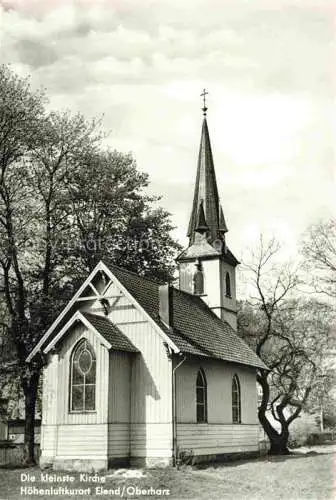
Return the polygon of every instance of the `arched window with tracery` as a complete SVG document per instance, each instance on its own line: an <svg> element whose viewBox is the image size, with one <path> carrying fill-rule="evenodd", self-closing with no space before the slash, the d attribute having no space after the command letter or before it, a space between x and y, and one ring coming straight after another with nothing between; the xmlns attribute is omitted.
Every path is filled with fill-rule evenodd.
<svg viewBox="0 0 336 500"><path fill-rule="evenodd" d="M225 283L226 297L230 297L231 299L231 281L230 277L229 272L226 272L225 281Z"/></svg>
<svg viewBox="0 0 336 500"><path fill-rule="evenodd" d="M200 369L197 374L196 385L196 417L197 423L203 423L207 422L207 384L205 375L204 370Z"/></svg>
<svg viewBox="0 0 336 500"><path fill-rule="evenodd" d="M232 381L232 422L235 423L241 423L241 397L240 384L239 379L237 375L234 375Z"/></svg>
<svg viewBox="0 0 336 500"><path fill-rule="evenodd" d="M96 358L93 350L89 343L86 339L82 339L75 347L72 353L70 364L70 411L79 412L95 411L96 377Z"/></svg>

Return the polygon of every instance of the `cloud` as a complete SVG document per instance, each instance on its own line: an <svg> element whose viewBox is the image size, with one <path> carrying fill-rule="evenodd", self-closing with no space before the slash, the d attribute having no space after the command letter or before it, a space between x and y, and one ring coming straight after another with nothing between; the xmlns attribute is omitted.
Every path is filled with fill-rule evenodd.
<svg viewBox="0 0 336 500"><path fill-rule="evenodd" d="M32 39L20 39L16 44L16 48L18 52L20 60L26 64L32 67L39 67L48 66L52 64L57 60L57 56L55 52L52 48L42 44Z"/></svg>
<svg viewBox="0 0 336 500"><path fill-rule="evenodd" d="M124 83L128 78L139 83L153 81L158 83L167 80L194 78L203 74L209 79L222 80L240 87L268 90L303 91L331 93L331 63L334 53L334 38L332 20L329 11L321 6L319 10L293 1L291 7L274 9L260 1L254 3L255 7L244 1L219 3L199 0L191 9L189 0L181 4L166 2L61 2L43 9L38 1L28 9L20 2L16 2L16 10L3 11L3 44L8 61L23 63L34 67L48 63L52 66L56 78L65 63L78 59L74 66L93 64L91 71L94 75L96 60L100 69L105 65L105 75ZM25 43L35 48L33 57L31 51L25 49ZM87 74L84 81L90 80Z"/></svg>
<svg viewBox="0 0 336 500"><path fill-rule="evenodd" d="M104 126L111 131L107 144L123 151L133 151L140 169L150 173L152 192L164 193L162 203L173 215L180 238L184 237L192 196L200 131L200 91L205 85L209 90L209 122L218 181L233 244L239 247L252 229L287 228L289 237L296 235L314 218L331 213L333 204L332 186L335 151L332 145L334 80L331 74L335 57L335 41L331 0L183 0L122 0L70 1L15 0L1 4L1 59L12 64L21 75L31 73L33 86L44 86L50 98L50 106L80 111L89 116L104 115Z"/></svg>

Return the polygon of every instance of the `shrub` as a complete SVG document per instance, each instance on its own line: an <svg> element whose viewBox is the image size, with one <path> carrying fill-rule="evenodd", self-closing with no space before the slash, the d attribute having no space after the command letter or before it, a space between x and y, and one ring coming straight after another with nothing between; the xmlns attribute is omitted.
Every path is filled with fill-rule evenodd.
<svg viewBox="0 0 336 500"><path fill-rule="evenodd" d="M310 445L316 445L323 444L330 441L333 441L335 438L334 432L330 431L319 431L321 432L316 432L312 433L308 436L307 443Z"/></svg>
<svg viewBox="0 0 336 500"><path fill-rule="evenodd" d="M178 451L177 460L177 465L178 467L182 465L192 465L194 454L193 450L189 449L182 449Z"/></svg>
<svg viewBox="0 0 336 500"><path fill-rule="evenodd" d="M289 448L294 448L302 446L308 443L308 439L310 435L314 433L318 433L319 429L316 420L315 416L308 414L302 414L302 416L294 421L290 427L290 436L288 442Z"/></svg>

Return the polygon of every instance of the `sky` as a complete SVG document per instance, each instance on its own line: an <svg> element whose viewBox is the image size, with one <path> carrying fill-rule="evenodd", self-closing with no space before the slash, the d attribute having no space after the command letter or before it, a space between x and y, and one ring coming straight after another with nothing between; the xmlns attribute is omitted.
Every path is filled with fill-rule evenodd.
<svg viewBox="0 0 336 500"><path fill-rule="evenodd" d="M332 0L85 0L7 0L0 2L0 58L22 76L31 75L33 88L45 87L52 108L79 111L90 117L103 115L103 128L109 132L106 142L109 147L126 152L132 151L139 169L148 173L151 181L150 192L162 195L160 204L170 212L176 228L174 234L182 244L186 244L186 233L192 201L202 120L202 88L208 89L208 121L219 191L229 231L227 238L229 246L239 259L246 247L254 245L260 234L273 235L282 241L289 256L294 256L300 236L309 225L335 215L335 49L336 41L335 20L336 6Z"/></svg>

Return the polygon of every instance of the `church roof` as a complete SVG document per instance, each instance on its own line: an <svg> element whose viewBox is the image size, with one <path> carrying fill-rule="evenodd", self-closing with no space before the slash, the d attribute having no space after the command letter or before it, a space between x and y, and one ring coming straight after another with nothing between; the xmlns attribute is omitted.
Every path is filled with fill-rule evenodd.
<svg viewBox="0 0 336 500"><path fill-rule="evenodd" d="M265 365L249 346L239 337L228 323L219 319L200 297L192 295L177 289L173 288L173 326L169 328L161 322L159 315L159 283L113 265L108 267L120 282L163 330L166 334L183 353L214 358L255 367L266 369Z"/></svg>
<svg viewBox="0 0 336 500"><path fill-rule="evenodd" d="M108 317L100 316L81 310L75 311L76 301L91 279L101 270L114 276L129 295L134 299L153 322L158 326L168 342L178 350L186 354L214 358L230 362L266 369L265 365L250 347L239 337L228 323L220 320L201 298L174 288L172 290L173 321L170 328L161 321L159 314L159 288L162 282L144 277L114 265L107 266L101 261L80 288L73 298L43 336L26 359L30 361L41 350L48 352L66 332L70 323L82 318L91 324L112 349L133 352L138 352L134 345Z"/></svg>
<svg viewBox="0 0 336 500"><path fill-rule="evenodd" d="M138 352L138 350L131 342L121 331L117 326L110 321L107 317L101 316L86 312L82 312L83 315L90 323L110 344L112 349L118 351L134 352Z"/></svg>
<svg viewBox="0 0 336 500"><path fill-rule="evenodd" d="M214 245L212 245L203 237L205 236L196 233L194 243L193 243L179 254L176 260L178 261L191 261L197 258L211 258L221 256L223 260L233 266L237 266L240 263L232 253L226 244L223 240L215 240Z"/></svg>
<svg viewBox="0 0 336 500"><path fill-rule="evenodd" d="M212 153L207 121L204 117L202 128L200 147L198 161L197 171L192 210L187 234L190 239L190 245L194 242L195 232L199 223L199 218L200 206L204 213L205 219L204 221L209 229L209 237L211 241L217 239L221 233L227 232L227 228L222 209L220 205Z"/></svg>

